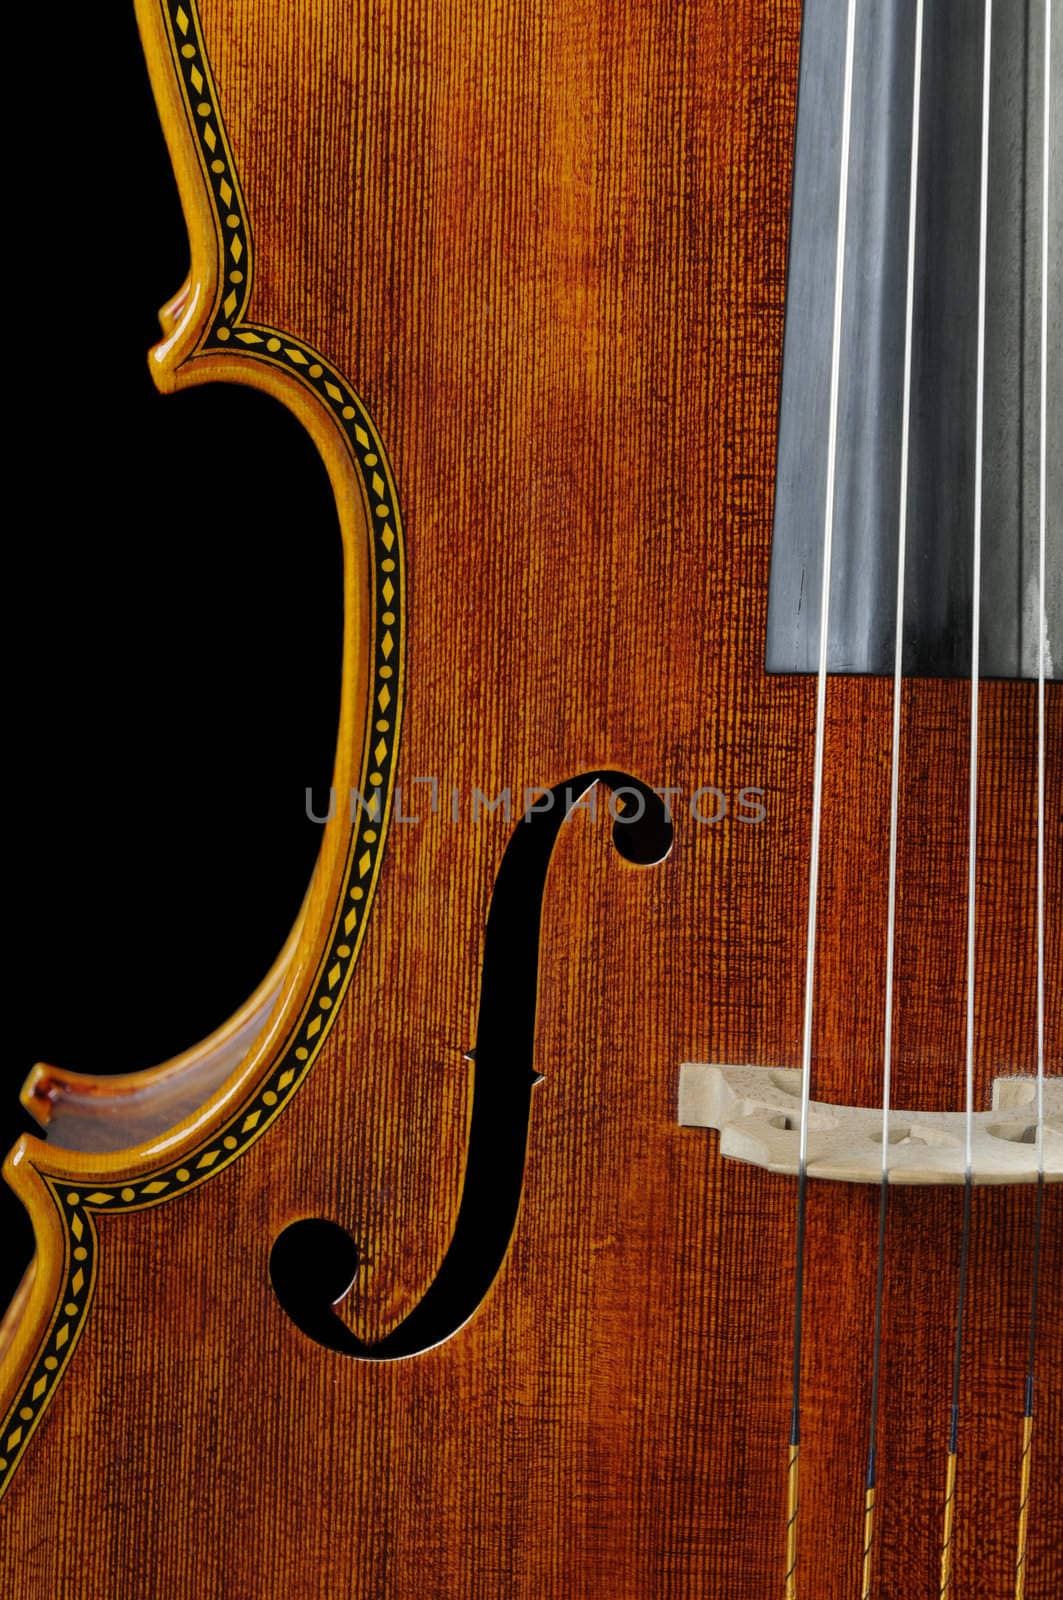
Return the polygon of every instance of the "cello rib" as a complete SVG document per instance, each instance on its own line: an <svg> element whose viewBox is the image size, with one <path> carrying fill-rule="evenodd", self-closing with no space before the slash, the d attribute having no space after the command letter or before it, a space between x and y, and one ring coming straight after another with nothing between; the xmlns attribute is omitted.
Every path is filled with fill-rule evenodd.
<svg viewBox="0 0 1063 1600"><path fill-rule="evenodd" d="M260 985L237 1012L203 1041L162 1064L132 1072L108 1075L85 1074L38 1062L29 1073L20 1096L23 1105L47 1133L50 1145L70 1150L111 1151L136 1145L171 1128L200 1108L246 1059L269 1020L298 947L303 921L302 910L281 952Z"/></svg>

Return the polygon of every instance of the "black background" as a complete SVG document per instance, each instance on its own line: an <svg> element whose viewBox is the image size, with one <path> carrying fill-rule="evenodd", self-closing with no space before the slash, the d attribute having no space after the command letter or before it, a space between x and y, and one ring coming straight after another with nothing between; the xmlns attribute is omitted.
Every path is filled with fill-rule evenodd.
<svg viewBox="0 0 1063 1600"><path fill-rule="evenodd" d="M156 311L180 285L188 268L187 236L144 68L131 0L99 8L38 8L22 50L39 71L32 108L48 140L11 167L7 365L13 414L8 461L6 910L10 945L0 1072L0 1136L5 1150L35 1123L18 1106L18 1088L35 1059L97 1074L149 1067L195 1042L236 1010L264 974L293 922L321 836L303 812L306 785L327 786L339 704L340 550L331 491L312 443L276 402L246 389L216 385L168 398L155 394L145 356L158 334ZM0 1302L6 1303L33 1251L25 1212L4 1185L0 1194Z"/></svg>

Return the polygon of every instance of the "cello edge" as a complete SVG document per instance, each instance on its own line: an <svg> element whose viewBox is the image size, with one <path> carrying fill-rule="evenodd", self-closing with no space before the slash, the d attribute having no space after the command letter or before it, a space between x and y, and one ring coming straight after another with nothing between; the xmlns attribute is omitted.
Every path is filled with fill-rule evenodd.
<svg viewBox="0 0 1063 1600"><path fill-rule="evenodd" d="M193 0L137 0L138 25L188 228L193 263L187 281L159 313L164 337L148 356L153 379L162 393L218 381L249 385L278 399L306 429L322 457L334 493L344 553L344 648L334 787L373 796L377 810L339 811L328 821L283 984L262 1034L203 1104L149 1139L104 1153L51 1146L25 1134L10 1153L3 1174L28 1211L37 1247L30 1282L21 1287L5 1320L0 1375L0 1498L49 1404L85 1326L98 1268L95 1214L154 1208L207 1181L266 1133L305 1080L329 1031L358 959L379 879L390 819L404 691L405 563L401 513L387 453L365 406L346 378L303 340L245 320L252 279L251 233ZM392 731L369 751L371 725L386 707ZM218 1033L230 1033L254 997Z"/></svg>

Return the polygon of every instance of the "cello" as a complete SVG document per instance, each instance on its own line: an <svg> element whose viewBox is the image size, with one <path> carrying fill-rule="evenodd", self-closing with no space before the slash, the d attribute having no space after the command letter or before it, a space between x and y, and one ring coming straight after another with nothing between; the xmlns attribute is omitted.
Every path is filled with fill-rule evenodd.
<svg viewBox="0 0 1063 1600"><path fill-rule="evenodd" d="M25 1595L693 1596L1054 1594L1059 1591L1060 1327L1060 721L1049 404L1058 393L1052 324L1051 8L1000 8L845 5L757 6L320 7L139 0L138 19L188 222L192 265L150 360L162 391L216 382L256 386L295 413L326 463L343 534L344 664L336 763L319 860L289 944L232 1023L172 1064L114 1084L42 1067L25 1092L48 1137L21 1139L5 1169L35 1226L37 1259L4 1324L4 1562ZM1017 193L1026 255L1017 295L991 225Z"/></svg>

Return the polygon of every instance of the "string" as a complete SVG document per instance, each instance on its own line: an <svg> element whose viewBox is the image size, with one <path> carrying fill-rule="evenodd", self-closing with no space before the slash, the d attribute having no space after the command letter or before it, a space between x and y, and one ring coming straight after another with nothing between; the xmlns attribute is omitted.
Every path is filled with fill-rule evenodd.
<svg viewBox="0 0 1063 1600"><path fill-rule="evenodd" d="M890 815L881 1142L882 1156L873 1337L871 1410L865 1494L865 1519L861 1600L868 1600L871 1591L876 1483L877 1428L881 1372L889 1155L889 1132L893 1039L898 846L904 604L907 544L914 302L923 38L923 0L917 0L915 24L908 224L900 470L891 750Z"/></svg>
<svg viewBox="0 0 1063 1600"><path fill-rule="evenodd" d="M1045 656L1046 652L1047 430L1049 178L1050 170L1052 2L1044 0L1044 84L1042 146L1041 269L1038 561L1037 675L1037 780L1035 920L1036 960L1036 1138L1037 1190L1030 1295L1030 1324L1024 1392L1023 1430L1020 1463L1019 1525L1016 1564L1016 1600L1024 1600L1025 1589L1034 1399L1036 1344L1044 1196L1045 889Z"/></svg>
<svg viewBox="0 0 1063 1600"><path fill-rule="evenodd" d="M970 742L967 928L965 1173L970 1174L973 1160L976 958L978 781L981 572L982 539L986 321L991 37L993 0L986 0L984 53L979 228L979 256L974 507L973 515L972 636L970 691Z"/></svg>
<svg viewBox="0 0 1063 1600"><path fill-rule="evenodd" d="M786 1571L785 1586L787 1600L796 1600L797 1522L799 1504L798 1463L800 1440L800 1397L807 1200L807 1157L812 1051L812 1034L820 855L830 597L835 500L846 229L851 133L856 0L848 0L846 35L829 406L819 649L817 680L809 888L802 1051L791 1427L787 1474Z"/></svg>
<svg viewBox="0 0 1063 1600"><path fill-rule="evenodd" d="M1045 36L1042 183L1039 479L1038 578L1037 779L1036 950L1036 1024L1037 1042L1036 1114L1036 1143L1038 1183L1044 1185L1045 1010L1045 899L1046 681L1047 624L1046 597L1048 410L1048 261L1050 170L1052 0L1045 0Z"/></svg>
<svg viewBox="0 0 1063 1600"><path fill-rule="evenodd" d="M986 0L984 28L980 172L976 397L973 526L972 637L970 689L970 737L966 981L965 1164L963 1220L948 1448L940 1596L945 1598L951 1589L953 1524L959 1433L959 1409L964 1315L968 1274L973 1168L977 871L979 701L981 580L987 267L989 148L991 66L992 0Z"/></svg>

